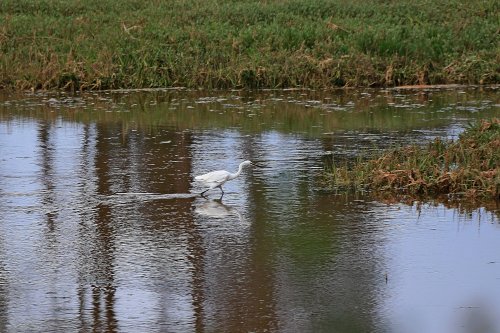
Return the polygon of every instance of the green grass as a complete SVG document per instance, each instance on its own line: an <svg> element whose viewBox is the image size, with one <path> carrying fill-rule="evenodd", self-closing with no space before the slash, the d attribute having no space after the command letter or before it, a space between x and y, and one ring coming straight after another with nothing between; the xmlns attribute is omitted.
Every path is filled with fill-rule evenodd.
<svg viewBox="0 0 500 333"><path fill-rule="evenodd" d="M446 142L440 139L436 139L424 147L414 145L395 149L383 153L380 157L367 160L360 159L351 165L331 165L324 181L333 189L345 191L353 190L358 191L368 190L381 193L406 194L414 196L429 196L434 197L442 195L472 198L500 200L500 119L494 118L490 120L483 120L470 127L454 142Z"/></svg>
<svg viewBox="0 0 500 333"><path fill-rule="evenodd" d="M168 87L177 86L211 88L278 88L293 87L326 88L342 86L386 86L416 84L444 84L448 83L487 84L500 83L500 33L499 4L496 0L382 1L340 0L198 1L186 0L152 1L126 0L122 1L100 0L2 0L0 6L0 87L19 89L90 89Z"/></svg>

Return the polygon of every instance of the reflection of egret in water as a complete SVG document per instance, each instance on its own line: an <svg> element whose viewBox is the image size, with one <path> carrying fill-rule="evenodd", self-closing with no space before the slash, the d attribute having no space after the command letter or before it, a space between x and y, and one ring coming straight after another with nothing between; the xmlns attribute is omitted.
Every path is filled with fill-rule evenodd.
<svg viewBox="0 0 500 333"><path fill-rule="evenodd" d="M240 222L244 222L243 216L239 212L236 208L222 203L220 200L209 200L200 205L195 208L195 212L200 215L206 216L207 217L220 219L232 216L237 216Z"/></svg>

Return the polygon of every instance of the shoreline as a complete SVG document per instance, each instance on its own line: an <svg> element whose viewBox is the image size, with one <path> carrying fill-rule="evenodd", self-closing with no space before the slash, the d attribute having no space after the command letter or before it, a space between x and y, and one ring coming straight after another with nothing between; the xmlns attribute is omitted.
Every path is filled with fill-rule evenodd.
<svg viewBox="0 0 500 333"><path fill-rule="evenodd" d="M18 89L4 88L0 87L0 94L5 93L33 94L36 93L45 93L49 94L54 93L74 94L83 93L125 93L148 92L162 92L177 91L202 92L206 91L213 92L264 92L281 91L285 92L289 91L306 92L330 92L334 91L375 90L381 91L386 90L404 90L409 91L413 90L417 91L430 90L447 90L470 89L500 89L500 84L486 84L482 85L476 84L436 84L434 85L409 85L389 87L343 87L321 88L259 88L255 89L242 88L238 89L232 88L217 88L209 89L205 88L173 87L139 88L106 89L98 90L79 90L71 91L60 89Z"/></svg>

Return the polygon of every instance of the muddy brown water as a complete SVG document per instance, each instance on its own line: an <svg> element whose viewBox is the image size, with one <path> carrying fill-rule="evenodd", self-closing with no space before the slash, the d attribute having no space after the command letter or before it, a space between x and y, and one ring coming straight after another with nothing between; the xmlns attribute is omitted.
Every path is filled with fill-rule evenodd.
<svg viewBox="0 0 500 333"><path fill-rule="evenodd" d="M495 330L500 329L500 211L481 208L470 210L449 208L437 203L385 204L366 197L353 198L320 192L316 181L326 157L351 158L396 145L414 142L424 144L436 136L455 138L473 120L500 114L498 88L456 88L451 89L338 91L329 93L312 91L214 92L171 90L141 92L108 92L78 95L50 94L0 95L0 332L449 332L471 332L480 328ZM249 169L224 187L222 200L218 190L209 191L207 200L197 195L203 189L193 182L193 176L217 169L235 170L244 159L255 160L264 167Z"/></svg>

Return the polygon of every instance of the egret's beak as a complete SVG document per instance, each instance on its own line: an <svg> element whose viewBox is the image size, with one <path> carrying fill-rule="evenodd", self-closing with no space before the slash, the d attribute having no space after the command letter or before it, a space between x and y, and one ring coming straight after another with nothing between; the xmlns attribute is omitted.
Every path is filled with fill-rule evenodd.
<svg viewBox="0 0 500 333"><path fill-rule="evenodd" d="M252 162L251 165L259 168L263 168L264 166L254 162Z"/></svg>

